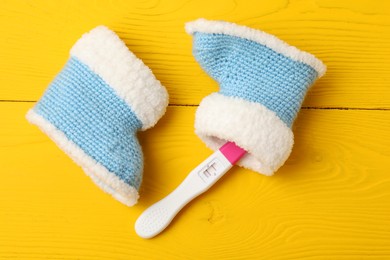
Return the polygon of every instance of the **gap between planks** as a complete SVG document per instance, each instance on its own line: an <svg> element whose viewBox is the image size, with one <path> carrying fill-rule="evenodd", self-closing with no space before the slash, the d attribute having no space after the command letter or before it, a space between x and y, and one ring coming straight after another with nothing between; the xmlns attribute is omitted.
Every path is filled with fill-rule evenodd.
<svg viewBox="0 0 390 260"><path fill-rule="evenodd" d="M300 108L302 109L309 110L366 110L371 111L369 110L378 111L390 111L390 108L384 108L380 107L374 108L352 107L318 107L308 106L304 106ZM33 100L0 100L0 102L18 103L34 103L38 101ZM197 104L170 104L167 106L172 107L196 107L199 105Z"/></svg>

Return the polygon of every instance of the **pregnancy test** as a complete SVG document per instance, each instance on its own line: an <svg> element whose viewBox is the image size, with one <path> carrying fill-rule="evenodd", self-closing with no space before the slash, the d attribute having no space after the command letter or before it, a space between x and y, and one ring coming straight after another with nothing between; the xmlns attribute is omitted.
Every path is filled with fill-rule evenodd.
<svg viewBox="0 0 390 260"><path fill-rule="evenodd" d="M189 173L189 174L177 188L167 196L151 206L144 211L137 220L135 224L135 230L138 235L143 238L151 238L157 235L167 227L179 211L188 203L196 197L206 191L226 173L226 172L247 152L232 142L226 142L220 149L215 152Z"/></svg>

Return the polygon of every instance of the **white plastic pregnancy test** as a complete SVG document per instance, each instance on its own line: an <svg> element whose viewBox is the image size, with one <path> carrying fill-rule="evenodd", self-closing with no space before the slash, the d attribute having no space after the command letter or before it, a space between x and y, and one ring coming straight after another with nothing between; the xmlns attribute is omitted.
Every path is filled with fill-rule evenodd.
<svg viewBox="0 0 390 260"><path fill-rule="evenodd" d="M230 169L246 152L246 151L236 145L232 142L227 142L217 151L210 156L193 170L189 174L179 186L165 198L154 204L144 211L137 220L135 224L135 230L138 235L143 238L151 238L155 236L165 229L180 210L188 203L196 197L206 191Z"/></svg>

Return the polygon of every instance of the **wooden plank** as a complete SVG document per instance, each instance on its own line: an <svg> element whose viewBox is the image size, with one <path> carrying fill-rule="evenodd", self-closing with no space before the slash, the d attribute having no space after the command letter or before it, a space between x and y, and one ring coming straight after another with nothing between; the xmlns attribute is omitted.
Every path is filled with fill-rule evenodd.
<svg viewBox="0 0 390 260"><path fill-rule="evenodd" d="M390 113L386 111L324 110L302 110L295 127L295 145L292 155L285 166L273 177L266 177L244 169L234 168L209 191L183 210L166 231L152 240L144 240L136 236L133 226L136 219L144 209L173 190L193 167L211 154L193 133L194 107L170 107L166 114L155 128L139 134L144 150L146 164L140 202L131 209L117 202L94 186L78 167L35 127L28 124L23 116L31 104L1 102L0 107L0 159L2 179L0 185L0 258L39 259L224 259L357 259L365 258L390 259L390 136Z"/></svg>
<svg viewBox="0 0 390 260"><path fill-rule="evenodd" d="M323 60L329 67L328 73L312 90L304 105L310 107L351 107L390 108L390 93L388 89L390 78L390 2L362 0L358 1L308 0L276 0L198 1L92 1L3 1L0 10L0 32L2 36L0 43L0 100L37 100L54 76L64 64L68 56L68 50L81 34L100 24L107 25L116 31L133 51L148 64L169 91L171 104L198 104L203 97L209 93L217 90L217 85L200 68L191 55L191 39L184 31L184 23L200 17L233 21L269 32L300 48L313 53Z"/></svg>

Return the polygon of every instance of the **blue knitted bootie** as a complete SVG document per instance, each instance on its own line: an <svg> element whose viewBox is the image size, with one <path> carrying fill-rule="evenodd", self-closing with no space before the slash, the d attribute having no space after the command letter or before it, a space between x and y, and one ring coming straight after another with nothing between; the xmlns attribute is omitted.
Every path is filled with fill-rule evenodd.
<svg viewBox="0 0 390 260"><path fill-rule="evenodd" d="M249 153L237 164L266 175L272 175L287 159L291 152L293 144L293 135L291 127L296 117L308 89L319 77L323 76L326 70L325 65L311 54L301 51L277 38L264 32L235 24L221 21L211 21L200 19L186 24L186 31L193 36L193 53L196 59L204 70L219 83L220 92L212 94L203 99L197 110L195 124L196 133L211 149L216 150L227 141L233 141Z"/></svg>
<svg viewBox="0 0 390 260"><path fill-rule="evenodd" d="M62 70L53 81L37 104L27 114L27 120L36 125L45 133L81 167L101 189L110 194L119 201L129 206L135 205L139 197L138 192L142 179L143 157L140 145L136 136L137 130L144 130L154 126L159 119L165 112L168 102L168 95L165 89L155 77L149 68L128 49L115 33L103 26L99 26L81 37L72 48L70 52L70 58Z"/></svg>

